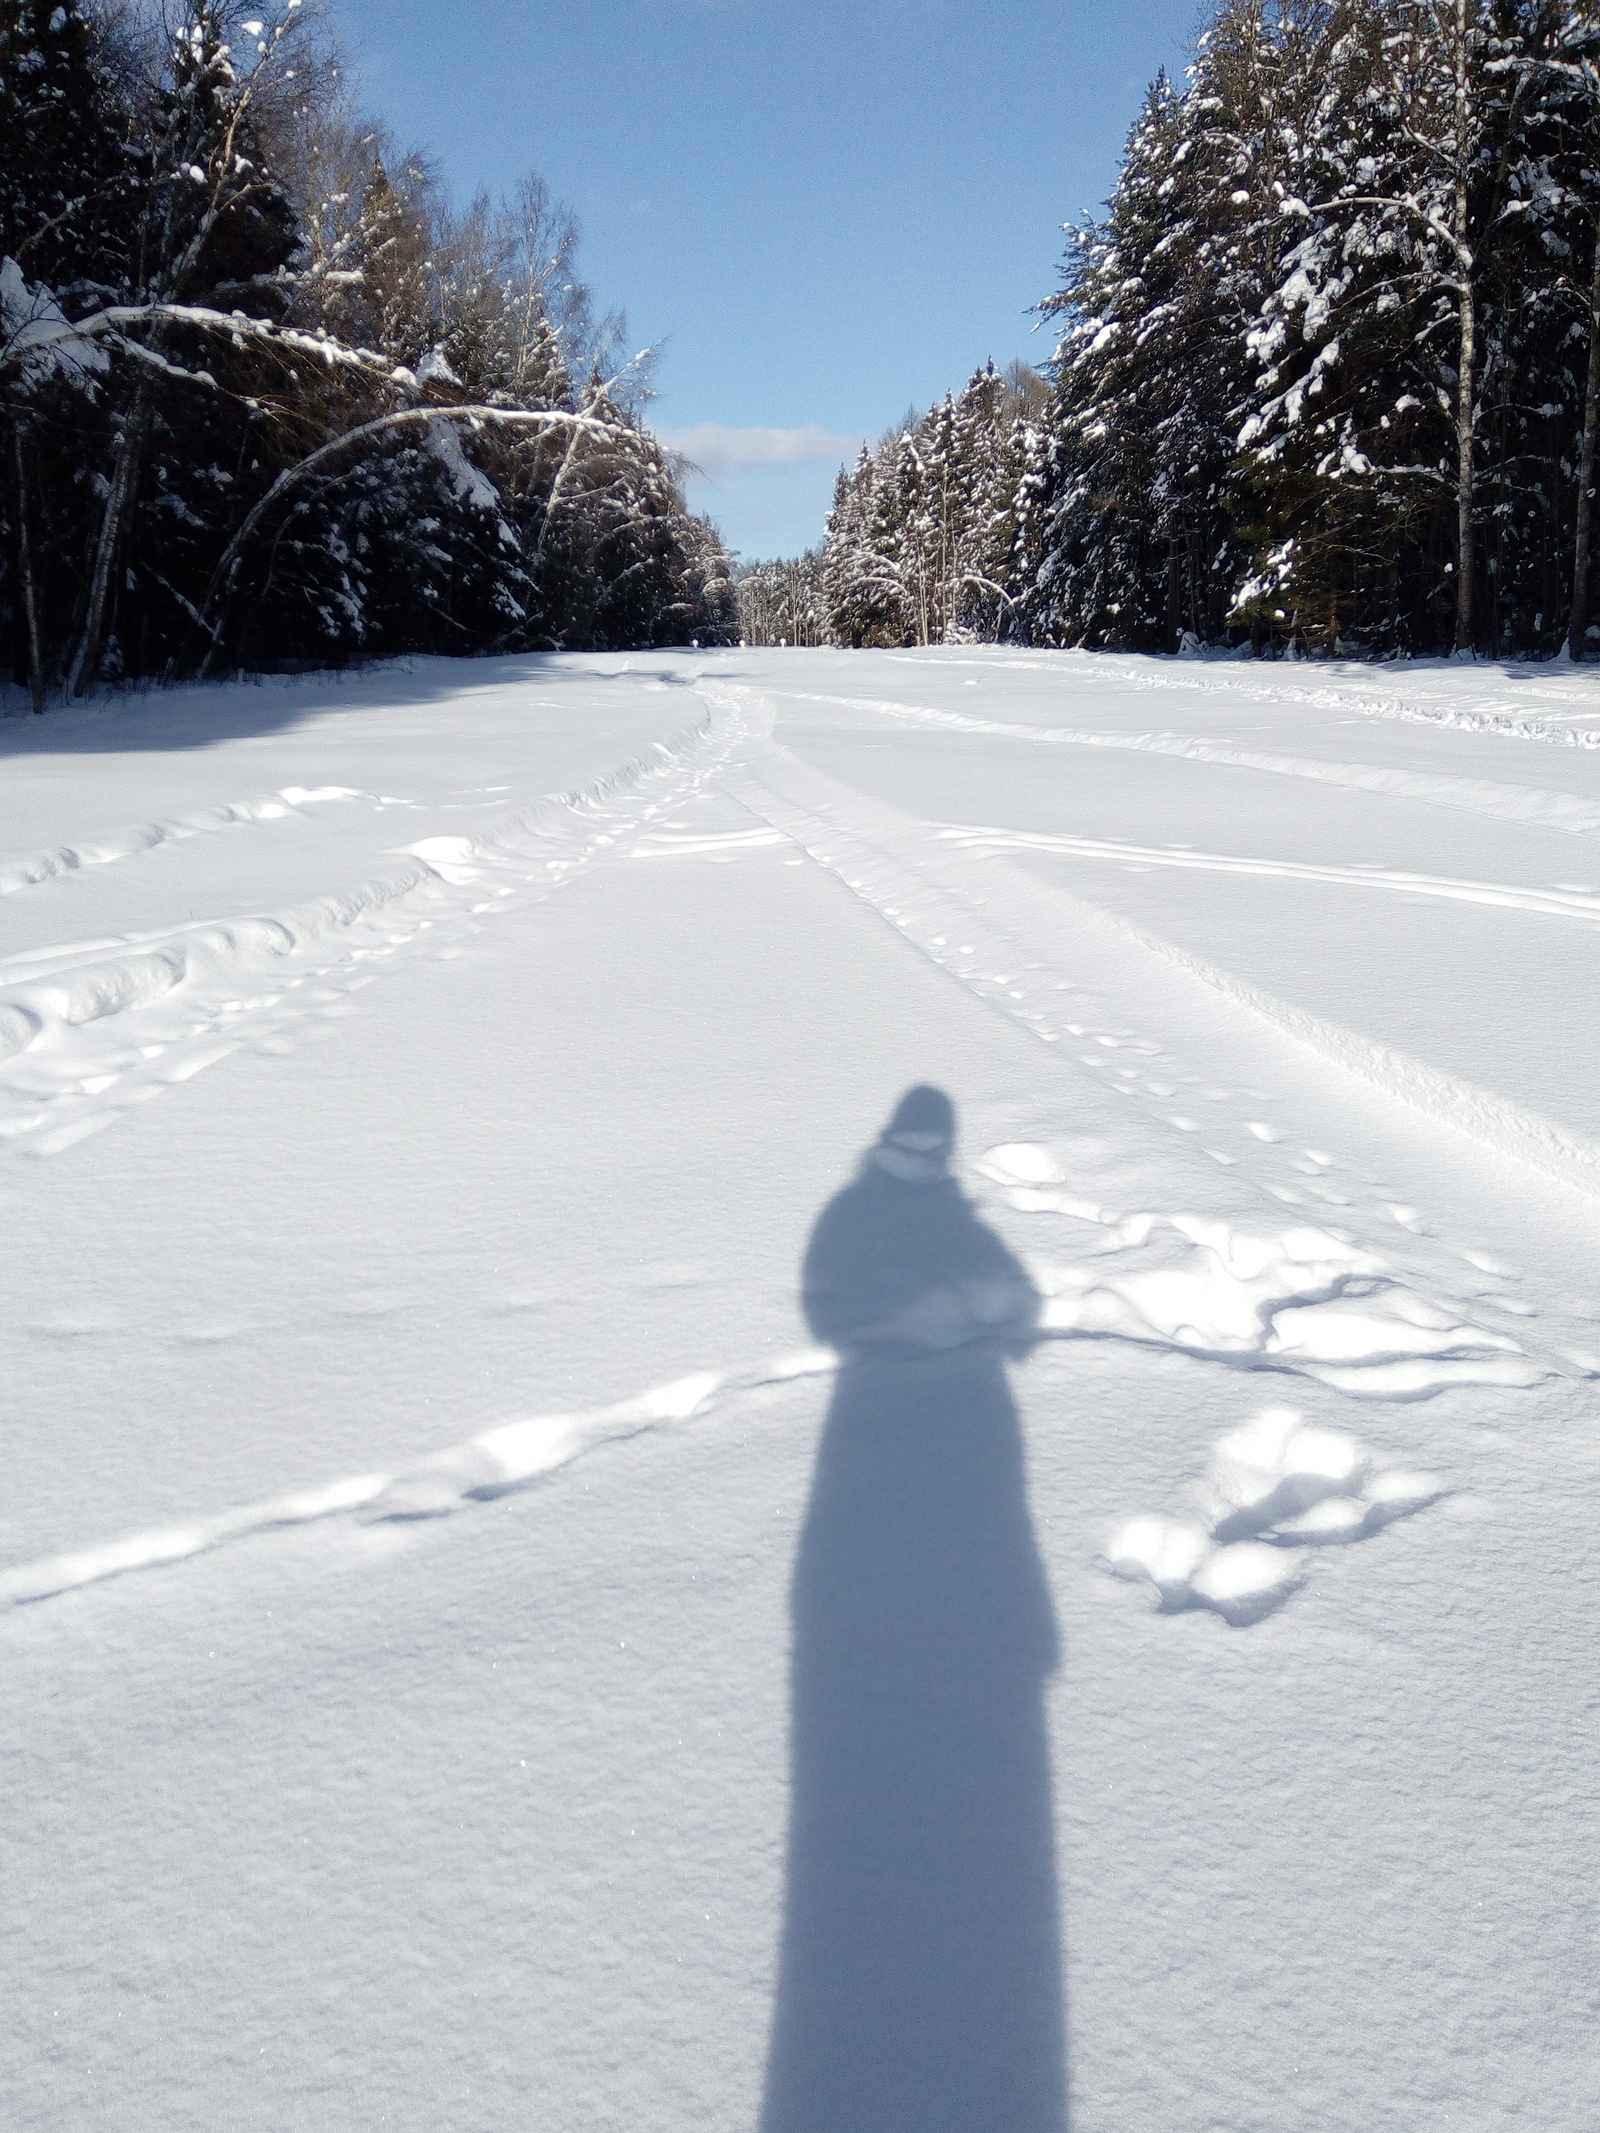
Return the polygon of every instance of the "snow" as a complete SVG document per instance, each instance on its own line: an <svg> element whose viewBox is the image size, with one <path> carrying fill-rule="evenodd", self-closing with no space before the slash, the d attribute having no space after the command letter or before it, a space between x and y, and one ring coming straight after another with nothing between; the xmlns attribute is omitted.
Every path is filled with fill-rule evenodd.
<svg viewBox="0 0 1600 2133"><path fill-rule="evenodd" d="M1 1369L13 1397L0 1544L9 1787L6 2120L21 2127L416 2126L616 2127L1221 2129L1586 2128L1595 2122L1593 1692L1600 1135L1590 938L1600 909L1600 702L1582 669L1262 665L950 649L910 654L774 651L447 662L125 700L0 727L0 1220L9 1244Z"/></svg>
<svg viewBox="0 0 1600 2133"><path fill-rule="evenodd" d="M35 348L38 352L21 360L19 374L25 385L36 385L55 375L79 386L90 382L90 374L108 369L108 355L94 340L72 334L68 320L48 288L29 286L16 260L8 256L0 260L0 344L8 353Z"/></svg>

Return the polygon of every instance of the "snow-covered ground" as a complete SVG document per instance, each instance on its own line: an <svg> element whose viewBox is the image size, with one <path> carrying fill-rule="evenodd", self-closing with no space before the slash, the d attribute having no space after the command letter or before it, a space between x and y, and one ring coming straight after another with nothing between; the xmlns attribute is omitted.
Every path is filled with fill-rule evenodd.
<svg viewBox="0 0 1600 2133"><path fill-rule="evenodd" d="M1563 669L1306 667L954 650L553 657L198 691L0 728L0 1190L9 1422L0 1528L6 1791L4 2116L18 2128L744 2128L770 2133L1370 2133L1378 2126L1585 2133L1600 2120L1595 1676L1600 1340L1600 691Z"/></svg>

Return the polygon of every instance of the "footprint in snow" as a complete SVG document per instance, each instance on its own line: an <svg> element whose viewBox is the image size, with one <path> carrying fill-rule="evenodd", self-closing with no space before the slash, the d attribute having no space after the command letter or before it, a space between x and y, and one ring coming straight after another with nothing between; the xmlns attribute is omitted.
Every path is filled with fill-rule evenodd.
<svg viewBox="0 0 1600 2133"><path fill-rule="evenodd" d="M1350 1434L1307 1425L1295 1409L1273 1407L1219 1441L1198 1493L1198 1519L1138 1518L1121 1528L1108 1547L1104 1565L1119 1578L1152 1586L1162 1613L1207 1608L1234 1626L1249 1626L1277 1610L1306 1579L1307 1550L1362 1541L1441 1500L1451 1491L1437 1475L1378 1467L1365 1447Z"/></svg>

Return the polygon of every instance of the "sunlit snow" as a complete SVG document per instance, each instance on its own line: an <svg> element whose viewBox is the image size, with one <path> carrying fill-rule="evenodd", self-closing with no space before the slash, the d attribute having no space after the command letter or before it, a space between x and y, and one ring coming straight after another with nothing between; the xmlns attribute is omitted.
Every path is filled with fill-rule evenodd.
<svg viewBox="0 0 1600 2133"><path fill-rule="evenodd" d="M952 649L909 653L722 651L437 663L116 700L0 727L0 1177L10 1469L0 1521L12 1961L4 2062L16 2125L737 2129L779 2133L1366 2132L1596 2123L1592 1662L1600 1234L1600 694L1572 668L1264 664Z"/></svg>

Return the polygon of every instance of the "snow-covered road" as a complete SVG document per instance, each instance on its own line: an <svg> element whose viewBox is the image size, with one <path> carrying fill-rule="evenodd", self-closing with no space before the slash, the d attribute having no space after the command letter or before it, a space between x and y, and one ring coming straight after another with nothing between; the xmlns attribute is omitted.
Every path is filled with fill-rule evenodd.
<svg viewBox="0 0 1600 2133"><path fill-rule="evenodd" d="M1600 695L1561 669L1299 667L953 650L546 657L192 692L6 727L0 740L0 1225L6 1238L7 1487L0 1498L7 1786L4 2113L19 2128L758 2128L764 2133L1278 2133L1591 2128L1600 2115L1594 1667L1600 1368ZM913 1084L954 1103L956 1186L941 1182L936 1098L918 1145L880 1139Z"/></svg>

